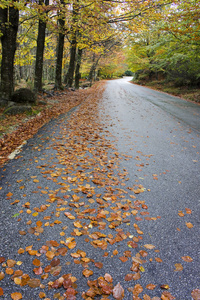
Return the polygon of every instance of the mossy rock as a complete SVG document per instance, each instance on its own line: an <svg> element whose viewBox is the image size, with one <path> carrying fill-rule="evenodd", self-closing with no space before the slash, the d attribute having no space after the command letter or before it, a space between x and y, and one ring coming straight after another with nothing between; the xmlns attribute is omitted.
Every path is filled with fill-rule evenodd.
<svg viewBox="0 0 200 300"><path fill-rule="evenodd" d="M36 104L36 94L32 91L29 89L25 88L21 88L17 90L12 94L10 101L11 100L13 102L17 103L21 103L25 104L27 103L32 105Z"/></svg>
<svg viewBox="0 0 200 300"><path fill-rule="evenodd" d="M13 106L6 108L4 112L2 112L6 115L14 115L21 114L25 112L31 114L32 114L33 110L32 112L32 108L31 106L23 105L15 105L17 106Z"/></svg>

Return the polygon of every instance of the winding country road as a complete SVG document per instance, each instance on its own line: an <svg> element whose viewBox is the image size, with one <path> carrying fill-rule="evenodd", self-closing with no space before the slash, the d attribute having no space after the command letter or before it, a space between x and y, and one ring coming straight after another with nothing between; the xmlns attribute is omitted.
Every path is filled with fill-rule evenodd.
<svg viewBox="0 0 200 300"><path fill-rule="evenodd" d="M51 122L42 128L34 138L28 141L17 159L12 160L0 170L0 197L1 221L0 266L0 299L14 299L13 293L26 300L39 299L106 299L183 300L200 299L200 242L200 106L173 96L129 83L130 77L107 82L103 95L100 100L89 98L69 114Z"/></svg>

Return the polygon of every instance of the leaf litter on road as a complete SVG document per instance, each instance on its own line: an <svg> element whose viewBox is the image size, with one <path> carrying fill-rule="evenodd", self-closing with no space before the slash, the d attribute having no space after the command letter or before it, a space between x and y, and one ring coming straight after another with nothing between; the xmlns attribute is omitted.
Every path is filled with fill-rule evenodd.
<svg viewBox="0 0 200 300"><path fill-rule="evenodd" d="M21 270L17 270L17 261L1 257L0 262L3 269L0 273L0 282L7 280L12 280L17 287L21 286L22 292L24 286L37 289L39 298L45 298L53 290L55 299L78 299L82 298L87 300L102 296L102 299L110 297L120 300L125 299L125 282L130 284L128 290L136 300L141 299L138 295L143 294L143 300L168 299L175 299L167 289L171 289L168 284L160 285L160 292L155 281L144 286L137 282L146 271L144 265L148 263L147 256L151 254L150 262L154 256L155 263L163 263L162 258L155 256L157 252L156 245L143 243L143 236L145 232L145 226L137 224L143 221L158 221L161 216L149 216L148 207L144 200L139 200L137 196L146 192L146 188L141 184L137 183L133 186L128 186L128 171L120 169L120 164L123 154L118 153L112 143L108 131L106 136L98 121L97 96L92 95L70 118L67 123L60 123L60 134L53 137L49 148L56 152L57 163L51 157L48 163L39 164L39 155L35 157L36 167L44 178L45 186L34 175L30 178L36 186L32 192L44 201L37 208L30 198L26 202L22 199L13 201L13 192L7 192L7 198L12 200L11 204L21 205L21 210L14 215L20 215L19 224L24 217L27 227L19 230L19 234L21 239L33 236L43 243L36 249L32 243L18 249L17 253L13 253L13 257L21 256L22 265ZM116 257L120 264L127 266L127 272L120 282L116 282L115 276L110 274L109 265L104 258L111 260ZM57 239L44 240L45 232L50 233L49 228L57 231ZM28 274L23 272L23 259L31 262L32 272ZM23 299L23 293L13 291L10 295L12 299ZM191 210L187 208L185 213L179 211L178 215L182 217L191 214ZM156 290L160 297L149 296L148 292ZM191 296L196 300L199 294L198 290L193 290ZM186 262L192 262L192 257L185 256L181 258ZM99 98L102 94L103 86L95 91ZM177 263L174 271L182 271L182 265ZM83 281L90 289L80 290ZM79 271L79 278L72 273L77 267ZM96 260L96 255L101 253L102 262ZM26 190L26 186L21 187L19 178L19 190ZM186 227L193 228L192 223L187 222ZM158 174L153 174L154 180L158 180ZM4 294L3 288L0 288L0 297ZM119 250L123 244L123 253ZM86 253L89 247L90 256ZM34 148L40 153L39 148ZM140 160L138 155L135 160ZM145 165L140 163L141 168Z"/></svg>

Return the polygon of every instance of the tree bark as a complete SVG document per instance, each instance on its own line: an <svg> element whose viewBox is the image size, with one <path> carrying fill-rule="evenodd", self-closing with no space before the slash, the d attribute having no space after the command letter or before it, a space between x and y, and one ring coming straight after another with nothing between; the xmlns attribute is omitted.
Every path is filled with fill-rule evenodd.
<svg viewBox="0 0 200 300"><path fill-rule="evenodd" d="M72 87L73 83L75 67L76 57L76 49L77 47L76 34L75 34L71 44L70 53L70 59L69 66L66 78L66 86L68 87Z"/></svg>
<svg viewBox="0 0 200 300"><path fill-rule="evenodd" d="M62 63L63 59L64 43L65 34L64 33L64 29L65 21L63 17L61 17L58 19L59 31L58 42L57 46L56 61L56 66L55 83L55 88L58 89L62 89ZM65 2L62 0L61 2L64 6L65 4Z"/></svg>
<svg viewBox="0 0 200 300"><path fill-rule="evenodd" d="M74 4L73 5L73 13L71 31L71 42L70 55L70 59L68 71L66 77L66 86L68 87L72 87L73 83L75 68L76 59L77 41L77 29L78 31L77 25L77 21L79 6L79 0L76 0Z"/></svg>
<svg viewBox="0 0 200 300"><path fill-rule="evenodd" d="M81 61L83 50L83 49L78 48L77 59L75 74L75 89L79 89L80 72Z"/></svg>
<svg viewBox="0 0 200 300"><path fill-rule="evenodd" d="M38 31L37 44L36 57L35 70L34 87L34 91L37 92L42 90L42 81L43 65L43 61L45 42L45 36L46 26L46 22L44 19L44 15L43 18L41 16L39 20ZM45 3L45 5L49 5L49 0L39 0L39 4L42 5L42 3Z"/></svg>
<svg viewBox="0 0 200 300"><path fill-rule="evenodd" d="M1 73L0 98L9 101L10 97L14 90L14 59L15 53L17 46L16 42L18 29L19 19L19 11L13 7L9 7L4 9L0 9L0 29L2 49Z"/></svg>

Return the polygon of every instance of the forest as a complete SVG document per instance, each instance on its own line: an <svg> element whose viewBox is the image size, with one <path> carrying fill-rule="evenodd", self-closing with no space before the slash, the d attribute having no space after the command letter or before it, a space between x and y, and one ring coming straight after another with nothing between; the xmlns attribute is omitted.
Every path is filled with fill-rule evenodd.
<svg viewBox="0 0 200 300"><path fill-rule="evenodd" d="M138 82L142 81L163 80L171 82L176 86L199 87L200 83L200 6L199 0L181 0L177 1L163 0L22 0L15 1L10 0L1 0L0 7L0 36L1 40L0 53L1 71L0 98L8 102L16 87L21 86L28 87L36 93L41 92L46 84L50 84L55 89L62 89L66 87L78 89L81 83L84 87L84 81L90 84L97 79L117 78L124 75L133 73L135 78Z"/></svg>

